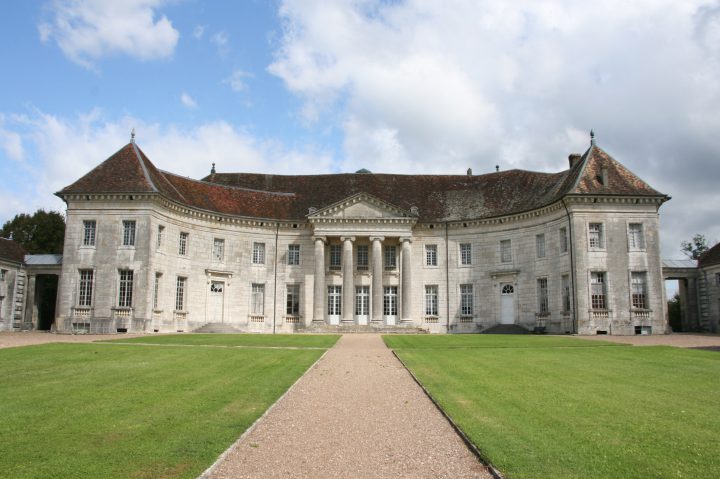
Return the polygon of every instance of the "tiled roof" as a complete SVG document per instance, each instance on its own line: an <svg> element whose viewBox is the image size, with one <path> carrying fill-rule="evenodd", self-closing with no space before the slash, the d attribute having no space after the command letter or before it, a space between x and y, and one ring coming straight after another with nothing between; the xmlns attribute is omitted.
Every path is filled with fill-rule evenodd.
<svg viewBox="0 0 720 479"><path fill-rule="evenodd" d="M4 238L0 238L0 259L3 259L19 263L22 263L27 252L20 244L12 240Z"/></svg>
<svg viewBox="0 0 720 479"><path fill-rule="evenodd" d="M698 267L702 268L714 265L720 264L720 243L718 243L701 255L698 261Z"/></svg>
<svg viewBox="0 0 720 479"><path fill-rule="evenodd" d="M366 193L406 211L417 206L420 221L447 221L488 218L524 212L548 205L568 194L601 194L663 196L634 175L599 148L593 145L571 169L557 173L542 173L519 170L512 170L481 175L408 175L367 173L314 175L271 175L252 173L213 173L202 180L195 180L158 170L134 143L130 143L76 182L57 193L61 196L74 193L134 193L155 192L181 204L217 213L267 219L298 220L305 218L311 206L318 209L331 205L357 193ZM607 171L608 184L597 184L603 168Z"/></svg>

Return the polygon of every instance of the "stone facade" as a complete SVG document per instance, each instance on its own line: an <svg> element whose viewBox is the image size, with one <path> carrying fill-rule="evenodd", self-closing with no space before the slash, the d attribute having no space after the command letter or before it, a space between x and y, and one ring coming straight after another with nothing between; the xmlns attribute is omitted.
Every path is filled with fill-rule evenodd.
<svg viewBox="0 0 720 479"><path fill-rule="evenodd" d="M9 239L0 238L0 331L11 331L20 328L23 319L25 308L25 289L26 275L24 262L24 256L26 252L20 245Z"/></svg>
<svg viewBox="0 0 720 479"><path fill-rule="evenodd" d="M129 331L193 331L212 323L241 331L273 333L353 326L366 329L421 328L437 333L478 333L503 323L552 333L607 334L655 334L668 332L659 244L658 207L668 198L648 186L593 144L584 155L571 155L569 170L555 174L510 171L477 176L429 176L356 174L283 177L275 175L215 174L198 182L157 170L133 142L73 184L58 193L68 204L65 246L56 325L59 330L102 332Z"/></svg>

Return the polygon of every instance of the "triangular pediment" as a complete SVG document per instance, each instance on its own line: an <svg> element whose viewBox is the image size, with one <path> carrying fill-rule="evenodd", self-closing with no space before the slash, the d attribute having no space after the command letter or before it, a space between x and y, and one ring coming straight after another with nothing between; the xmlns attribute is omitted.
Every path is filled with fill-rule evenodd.
<svg viewBox="0 0 720 479"><path fill-rule="evenodd" d="M366 193L358 193L333 204L310 213L308 216L310 219L319 218L352 219L375 219L398 218L412 218L414 215L409 212Z"/></svg>

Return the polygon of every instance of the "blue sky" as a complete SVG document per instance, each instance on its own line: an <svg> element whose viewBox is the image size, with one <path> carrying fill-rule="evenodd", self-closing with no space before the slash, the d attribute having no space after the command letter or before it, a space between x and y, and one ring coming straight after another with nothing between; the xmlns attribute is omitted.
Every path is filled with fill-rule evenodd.
<svg viewBox="0 0 720 479"><path fill-rule="evenodd" d="M476 173L515 168L557 172L567 167L567 154L586 150L591 127L596 131L598 144L655 188L674 197L661 210L663 256L682 257L678 244L699 231L712 242L720 239L720 140L720 1L658 0L579 2L568 0L326 1L314 0L236 1L164 0L41 1L5 2L0 20L0 41L3 63L0 87L0 222L41 207L62 211L63 203L51 194L77 179L128 142L131 128L137 130L137 142L159 168L196 178L206 175L214 161L219 171L251 171L294 174L351 171L364 167L377 172L412 173L463 173L469 166Z"/></svg>

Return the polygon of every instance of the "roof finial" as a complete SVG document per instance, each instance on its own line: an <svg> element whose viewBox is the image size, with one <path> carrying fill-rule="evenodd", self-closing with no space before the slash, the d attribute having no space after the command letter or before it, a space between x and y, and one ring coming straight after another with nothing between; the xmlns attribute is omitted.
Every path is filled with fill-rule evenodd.
<svg viewBox="0 0 720 479"><path fill-rule="evenodd" d="M131 143L135 143L135 136L136 134L134 126L131 131Z"/></svg>
<svg viewBox="0 0 720 479"><path fill-rule="evenodd" d="M215 174L216 173L215 164L214 162L212 163L211 174Z"/></svg>
<svg viewBox="0 0 720 479"><path fill-rule="evenodd" d="M496 168L496 172L499 172L500 167L501 166L497 165L494 167Z"/></svg>
<svg viewBox="0 0 720 479"><path fill-rule="evenodd" d="M590 132L591 146L594 146L595 144L595 134L593 129L592 128Z"/></svg>

